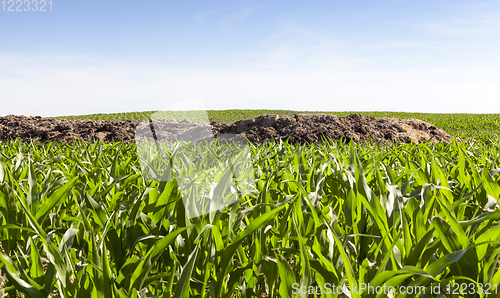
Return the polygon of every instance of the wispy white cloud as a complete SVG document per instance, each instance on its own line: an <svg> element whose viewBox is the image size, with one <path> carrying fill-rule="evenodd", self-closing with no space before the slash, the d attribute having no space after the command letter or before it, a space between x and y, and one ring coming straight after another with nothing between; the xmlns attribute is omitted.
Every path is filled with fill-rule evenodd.
<svg viewBox="0 0 500 298"><path fill-rule="evenodd" d="M350 60L349 56L342 53L345 49L345 42L327 37L321 34L307 29L291 22L281 22L275 32L269 32L268 37L263 40L259 51L255 51L230 55L228 59L232 65L249 70L271 70L275 71L279 70L284 71L292 70L297 71L315 71L321 69L326 69L332 67L338 70L346 67Z"/></svg>
<svg viewBox="0 0 500 298"><path fill-rule="evenodd" d="M220 19L219 23L221 27L222 28L227 31L232 32L235 25L236 24L241 22L262 8L262 6L258 7L259 6L256 6L252 7L246 7L241 9L237 9L235 10L230 13L226 14Z"/></svg>
<svg viewBox="0 0 500 298"><path fill-rule="evenodd" d="M494 10L474 10L465 12L455 13L448 15L439 15L432 17L422 19L413 24L414 27L423 29L438 36L445 36L465 38L470 37L486 37L494 35L498 37L500 33L500 14L498 11L499 7Z"/></svg>
<svg viewBox="0 0 500 298"><path fill-rule="evenodd" d="M214 16L219 16L234 10L234 8L221 8L217 9L214 9L206 10L198 12L192 16L192 20L196 22L201 24L205 22L210 18Z"/></svg>
<svg viewBox="0 0 500 298"><path fill-rule="evenodd" d="M309 42L319 43L324 44L331 44L334 42L332 39L325 36L317 32L304 28L304 26L301 26L292 20L281 20L278 25L279 28L276 33L273 34L266 38L265 43L270 44L282 41L283 39L290 40L305 40Z"/></svg>
<svg viewBox="0 0 500 298"><path fill-rule="evenodd" d="M19 114L48 116L131 111L158 110L187 99L204 97L207 109L259 108L305 110L381 110L435 112L500 112L500 85L492 78L499 77L500 71L492 70L485 74L483 69L469 70L451 69L397 72L391 71L362 71L347 67L341 68L318 68L313 65L309 68L297 69L289 68L255 71L233 68L190 68L112 60L81 56L50 57L0 56L0 86L2 101L1 114Z"/></svg>
<svg viewBox="0 0 500 298"><path fill-rule="evenodd" d="M254 6L238 7L230 7L215 9L207 10L199 12L192 16L192 19L196 22L202 24L213 22L217 23L222 30L229 32L233 32L235 25L242 22L256 12L263 8L263 5L252 5Z"/></svg>

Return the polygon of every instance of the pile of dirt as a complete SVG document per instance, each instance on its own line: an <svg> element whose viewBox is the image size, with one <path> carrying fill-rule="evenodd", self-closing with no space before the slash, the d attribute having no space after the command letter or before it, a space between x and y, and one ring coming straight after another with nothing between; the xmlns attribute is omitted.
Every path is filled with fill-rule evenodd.
<svg viewBox="0 0 500 298"><path fill-rule="evenodd" d="M83 140L115 140L134 141L135 137L135 128L140 121L124 120L95 121L89 120L65 120L48 119L37 116L33 117L9 115L4 117L0 117L0 140L13 139L19 138L22 142L29 142L30 140L43 142L48 141L69 142L79 138Z"/></svg>
<svg viewBox="0 0 500 298"><path fill-rule="evenodd" d="M79 138L83 140L122 141L129 142L144 138L168 141L180 140L185 141L196 141L216 137L220 139L231 140L261 144L273 140L288 140L292 143L306 143L321 142L325 137L335 141L341 138L347 142L352 141L362 143L371 140L379 140L384 143L389 142L419 143L430 140L434 143L441 142L450 143L451 137L446 132L428 123L415 119L378 118L353 114L346 117L340 117L328 114L297 114L284 116L272 115L264 115L251 119L238 121L232 124L214 121L209 124L184 120L102 120L98 121L86 120L61 120L11 115L4 117L0 117L0 140L19 138L23 141L53 141L68 142Z"/></svg>
<svg viewBox="0 0 500 298"><path fill-rule="evenodd" d="M324 137L335 141L341 138L346 142L353 141L357 143L362 143L372 140L380 141L384 143L391 142L418 143L429 140L433 143L443 142L448 143L453 139L449 134L433 125L417 119L379 118L354 114L344 117L327 114L296 114L287 116L265 115L252 119L239 121L232 124L212 123L214 130L221 134L230 133L243 136L253 143L264 143L274 138L275 140L288 138L291 143L304 143L321 142Z"/></svg>

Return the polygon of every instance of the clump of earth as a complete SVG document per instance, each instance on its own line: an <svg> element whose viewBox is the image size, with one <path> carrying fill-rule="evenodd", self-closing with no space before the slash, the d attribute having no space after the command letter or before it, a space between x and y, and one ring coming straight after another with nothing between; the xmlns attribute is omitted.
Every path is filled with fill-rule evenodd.
<svg viewBox="0 0 500 298"><path fill-rule="evenodd" d="M5 117L0 117L0 140L14 139L18 138L23 142L36 141L47 141L68 142L78 139L86 140L119 141L129 142L144 139L163 141L198 141L214 138L244 142L249 141L255 144L261 144L271 141L287 140L291 143L308 143L323 142L326 138L335 141L341 139L346 142L353 141L357 143L362 143L372 140L388 143L392 142L417 143L428 141L435 143L441 142L449 143L452 137L441 129L433 125L417 119L379 118L354 114L344 117L327 114L296 114L283 116L275 115L264 115L251 119L228 123L214 121L209 124L194 121L165 119L157 120L101 120L97 121L89 120L71 120L67 119L59 120L46 118L9 115Z"/></svg>

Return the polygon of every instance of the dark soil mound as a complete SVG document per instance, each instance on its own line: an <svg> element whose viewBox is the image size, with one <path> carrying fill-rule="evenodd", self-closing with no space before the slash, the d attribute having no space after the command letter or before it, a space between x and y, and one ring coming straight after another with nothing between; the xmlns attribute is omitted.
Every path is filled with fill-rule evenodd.
<svg viewBox="0 0 500 298"><path fill-rule="evenodd" d="M92 140L96 139L103 140L116 140L133 141L135 138L135 128L140 121L124 120L97 121L87 120L66 120L46 119L39 116L32 117L9 115L5 117L0 117L0 140L13 139L18 138L23 141L53 141L68 142L79 138L85 140Z"/></svg>
<svg viewBox="0 0 500 298"><path fill-rule="evenodd" d="M252 119L238 121L231 124L215 121L208 124L184 120L155 120L151 121L121 120L103 120L99 121L85 120L66 120L44 119L40 117L31 117L10 115L5 117L0 117L0 140L5 140L11 138L18 138L24 141L57 141L68 142L79 138L84 140L123 141L128 142L143 138L171 141L175 140L194 141L216 137L220 139L233 140L246 142L246 139L255 144L260 144L273 140L288 140L292 143L305 143L320 142L325 138L336 140L363 142L371 140L379 140L384 143L393 141L407 143L411 142L418 143L429 140L434 143L441 142L449 143L452 137L442 130L428 123L416 119L376 118L354 114L344 117L326 114L299 114L285 116L271 115L265 115Z"/></svg>
<svg viewBox="0 0 500 298"><path fill-rule="evenodd" d="M216 132L221 134L230 133L240 135L255 143L261 143L271 140L271 136L275 140L288 138L291 143L321 142L323 138L337 140L341 138L348 143L351 139L359 144L370 140L379 140L384 143L394 141L408 143L412 142L417 143L429 140L434 143L442 141L448 144L451 140L451 136L441 129L423 121L415 119L383 118L378 118L353 114L346 117L340 117L328 114L298 114L289 116L265 115L253 119L238 121L232 124L212 123Z"/></svg>

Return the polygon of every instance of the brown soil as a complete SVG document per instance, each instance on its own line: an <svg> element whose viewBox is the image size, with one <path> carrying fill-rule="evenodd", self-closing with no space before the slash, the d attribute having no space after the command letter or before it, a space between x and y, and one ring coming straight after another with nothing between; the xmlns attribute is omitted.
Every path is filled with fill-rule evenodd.
<svg viewBox="0 0 500 298"><path fill-rule="evenodd" d="M321 142L325 137L335 141L341 138L347 142L351 140L361 143L371 140L379 140L383 143L395 141L407 143L411 142L418 143L429 140L434 143L441 142L449 143L452 137L444 131L428 123L415 119L377 118L355 114L344 117L326 114L297 114L288 116L266 115L251 119L238 121L232 124L213 121L210 125L186 120L155 120L151 121L123 120L60 120L11 115L4 117L0 117L0 141L18 138L23 141L53 141L68 142L79 138L83 140L122 141L128 142L135 141L137 132L138 139L144 137L170 141L175 140L194 141L215 136L220 139L227 139L241 141L248 139L251 143L260 144L273 140L288 140L292 143L306 143Z"/></svg>
<svg viewBox="0 0 500 298"><path fill-rule="evenodd" d="M436 143L440 141L447 143L451 142L451 136L444 131L428 123L415 119L378 118L353 114L343 117L327 114L298 114L286 116L265 115L252 119L239 121L232 124L215 123L215 130L222 134L227 133L240 134L255 143L261 143L271 140L271 136L275 140L288 138L293 143L304 143L321 142L324 137L335 141L341 138L348 143L351 139L359 144L370 140L379 140L384 143L394 141L408 143L412 142L418 143L432 139L431 142Z"/></svg>
<svg viewBox="0 0 500 298"><path fill-rule="evenodd" d="M91 140L95 139L104 140L115 140L134 141L135 128L140 121L122 120L103 121L81 120L61 120L40 118L40 116L32 117L9 115L5 117L0 117L0 140L12 139L19 138L23 143L31 140L38 141L53 141L68 142L80 138L84 140Z"/></svg>

